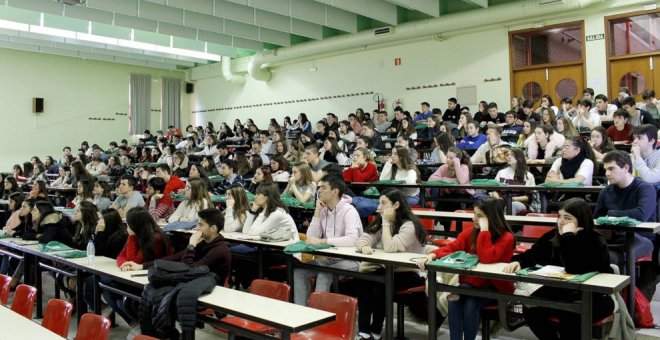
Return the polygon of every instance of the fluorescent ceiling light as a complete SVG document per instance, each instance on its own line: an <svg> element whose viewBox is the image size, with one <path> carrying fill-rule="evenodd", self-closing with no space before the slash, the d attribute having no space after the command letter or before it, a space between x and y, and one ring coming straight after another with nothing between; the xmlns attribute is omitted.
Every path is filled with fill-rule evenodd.
<svg viewBox="0 0 660 340"><path fill-rule="evenodd" d="M29 31L29 25L27 24L16 22L4 20L0 20L0 28L15 30L22 31Z"/></svg>
<svg viewBox="0 0 660 340"><path fill-rule="evenodd" d="M222 56L215 54L191 50L176 48L171 47L173 42L173 37L170 35L170 46L163 46L147 43L131 40L120 39L102 36L88 33L84 33L61 29L54 28L41 25L33 25L0 19L0 29L5 29L29 32L46 35L99 43L107 45L121 46L143 51L151 51L171 54L175 55L195 58L205 60L220 61ZM131 37L134 35L132 31Z"/></svg>

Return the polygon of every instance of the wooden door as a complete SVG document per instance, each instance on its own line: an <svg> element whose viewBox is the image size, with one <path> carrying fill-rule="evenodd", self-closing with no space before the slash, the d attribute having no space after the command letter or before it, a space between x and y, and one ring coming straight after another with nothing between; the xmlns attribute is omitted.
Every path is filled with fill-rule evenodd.
<svg viewBox="0 0 660 340"><path fill-rule="evenodd" d="M535 103L539 102L542 95L547 93L548 87L548 83L546 77L546 68L537 68L535 69L529 69L513 71L513 96L521 96L526 99L530 99L535 101Z"/></svg>
<svg viewBox="0 0 660 340"><path fill-rule="evenodd" d="M652 63L660 61L659 57L646 56L642 57L637 57L612 60L610 62L609 98L612 100L617 97L620 87L625 86L630 89L637 103L642 101L642 94L645 89L654 88L655 84L660 84L660 79L653 73L658 74L658 71L652 69Z"/></svg>
<svg viewBox="0 0 660 340"><path fill-rule="evenodd" d="M560 107L561 99L567 97L575 99L580 98L584 87L584 78L583 65L581 64L553 67L548 69L548 93L552 98L555 106Z"/></svg>
<svg viewBox="0 0 660 340"><path fill-rule="evenodd" d="M546 67L513 71L513 89L512 93L516 96L523 96L525 99L534 99L537 107L540 103L540 99L541 95L550 95L555 105L559 107L561 99L565 97L572 97L574 100L579 98L584 87L584 80L583 63L569 65ZM532 89L532 83L538 84L541 88L540 93ZM533 95L531 98L529 94Z"/></svg>

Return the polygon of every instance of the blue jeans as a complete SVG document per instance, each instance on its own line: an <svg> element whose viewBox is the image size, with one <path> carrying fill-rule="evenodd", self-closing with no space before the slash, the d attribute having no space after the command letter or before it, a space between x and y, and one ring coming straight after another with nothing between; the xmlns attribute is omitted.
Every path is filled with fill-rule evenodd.
<svg viewBox="0 0 660 340"><path fill-rule="evenodd" d="M448 312L450 335L450 340L472 340L476 338L479 329L480 321L480 309L490 300L485 298L464 295L460 295L460 298L456 301L449 301L448 306ZM459 287L472 288L471 285L463 283Z"/></svg>
<svg viewBox="0 0 660 340"><path fill-rule="evenodd" d="M124 311L123 304L123 296L111 292L107 290L102 290L103 297L110 307L130 325L134 320ZM94 276L90 276L84 279L84 299L90 309L93 310L94 304L94 297L93 293L94 285ZM117 286L117 283L107 278L101 277L99 282L111 286ZM77 283L82 285L82 282Z"/></svg>
<svg viewBox="0 0 660 340"><path fill-rule="evenodd" d="M0 265L0 274L7 275L9 270L9 263L10 257L7 255L2 255L2 261Z"/></svg>
<svg viewBox="0 0 660 340"><path fill-rule="evenodd" d="M358 212L360 217L366 218L375 213L377 209L379 204L378 200L366 198L361 196L353 197L352 202ZM419 196L406 196L406 202L410 205L417 205L419 202Z"/></svg>

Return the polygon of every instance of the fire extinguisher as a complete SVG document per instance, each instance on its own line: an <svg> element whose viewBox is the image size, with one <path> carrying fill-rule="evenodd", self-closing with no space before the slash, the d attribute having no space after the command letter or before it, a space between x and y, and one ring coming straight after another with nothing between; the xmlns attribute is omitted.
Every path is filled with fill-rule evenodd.
<svg viewBox="0 0 660 340"><path fill-rule="evenodd" d="M396 99L393 103L392 101L392 109L393 111L396 107L400 107L402 104L402 103L400 99Z"/></svg>

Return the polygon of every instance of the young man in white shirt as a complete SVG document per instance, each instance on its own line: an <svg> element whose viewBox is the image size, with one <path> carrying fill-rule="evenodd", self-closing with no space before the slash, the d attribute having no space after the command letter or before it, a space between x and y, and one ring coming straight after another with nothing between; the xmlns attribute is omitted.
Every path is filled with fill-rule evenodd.
<svg viewBox="0 0 660 340"><path fill-rule="evenodd" d="M633 144L631 148L631 157L633 164L634 175L639 177L644 181L653 184L660 184L660 149L656 149L658 130L656 127L650 124L645 124L633 129L632 134L633 138Z"/></svg>
<svg viewBox="0 0 660 340"><path fill-rule="evenodd" d="M601 126L601 118L599 114L591 111L592 104L590 100L585 99L581 99L578 103L578 112L577 116L573 120L573 125L579 130L591 130L597 126Z"/></svg>

